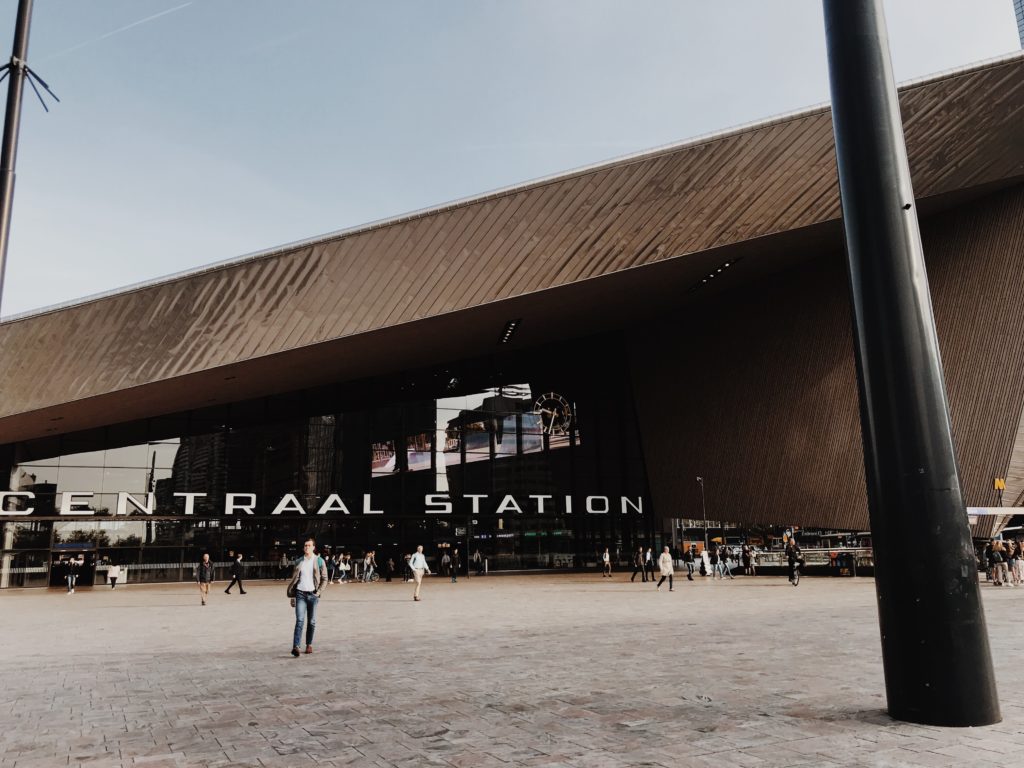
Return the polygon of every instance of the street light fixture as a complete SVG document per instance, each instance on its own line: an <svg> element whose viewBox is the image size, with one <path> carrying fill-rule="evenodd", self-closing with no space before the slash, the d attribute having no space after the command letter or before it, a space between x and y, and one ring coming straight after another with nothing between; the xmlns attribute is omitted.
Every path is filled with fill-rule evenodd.
<svg viewBox="0 0 1024 768"><path fill-rule="evenodd" d="M708 548L707 519L703 477L697 475L696 480L700 486L701 491L704 533L704 546L705 552Z"/></svg>

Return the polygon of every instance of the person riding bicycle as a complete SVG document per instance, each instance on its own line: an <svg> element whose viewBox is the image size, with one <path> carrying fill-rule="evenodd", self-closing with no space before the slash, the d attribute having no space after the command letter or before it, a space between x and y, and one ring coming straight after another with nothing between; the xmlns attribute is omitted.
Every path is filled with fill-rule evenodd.
<svg viewBox="0 0 1024 768"><path fill-rule="evenodd" d="M799 546L794 539L790 539L787 545L786 552L786 556L788 564L788 573L790 582L794 582L797 564L802 568L805 561Z"/></svg>

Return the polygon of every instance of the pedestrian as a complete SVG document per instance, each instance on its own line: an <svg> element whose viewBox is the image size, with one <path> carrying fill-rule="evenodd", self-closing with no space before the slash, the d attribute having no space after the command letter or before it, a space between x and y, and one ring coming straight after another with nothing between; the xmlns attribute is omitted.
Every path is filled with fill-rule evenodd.
<svg viewBox="0 0 1024 768"><path fill-rule="evenodd" d="M687 570L687 578L690 582L694 580L693 575L695 568L695 561L697 556L696 549L696 545L692 544L688 550L684 554L683 560Z"/></svg>
<svg viewBox="0 0 1024 768"><path fill-rule="evenodd" d="M476 572L476 575L482 575L484 570L484 562L481 554L478 548L474 553L472 557Z"/></svg>
<svg viewBox="0 0 1024 768"><path fill-rule="evenodd" d="M342 561L340 565L340 574L339 583L347 583L350 579L352 567L350 554L347 553L342 556Z"/></svg>
<svg viewBox="0 0 1024 768"><path fill-rule="evenodd" d="M606 547L602 555L603 571L602 576L612 578L611 567L611 561L609 549Z"/></svg>
<svg viewBox="0 0 1024 768"><path fill-rule="evenodd" d="M451 583L456 583L460 565L459 551L457 548L452 551L450 561Z"/></svg>
<svg viewBox="0 0 1024 768"><path fill-rule="evenodd" d="M121 574L121 567L117 564L111 564L108 568L107 573L107 577L111 587L111 589L115 589L117 581Z"/></svg>
<svg viewBox="0 0 1024 768"><path fill-rule="evenodd" d="M282 580L289 577L288 570L291 564L291 562L286 553L282 551L278 566L277 572L274 580Z"/></svg>
<svg viewBox="0 0 1024 768"><path fill-rule="evenodd" d="M415 552L411 557L409 563L410 568L413 574L413 579L416 584L413 597L414 601L420 601L420 593L421 585L424 574L430 574L431 572L423 554L423 545L418 545Z"/></svg>
<svg viewBox="0 0 1024 768"><path fill-rule="evenodd" d="M239 593L245 596L246 592L243 587L244 567L242 563L243 557L242 553L238 553L235 557L230 569L231 581L226 589L224 590L226 594L230 594L233 586L237 583L239 587Z"/></svg>
<svg viewBox="0 0 1024 768"><path fill-rule="evenodd" d="M317 555L315 541L311 536L305 540L303 547L303 556L295 563L291 579L286 592L295 611L295 622L291 654L295 657L300 656L300 644L304 627L306 639L305 654L313 654L313 641L316 623L316 613L318 602L324 588L328 582L328 571L323 558Z"/></svg>
<svg viewBox="0 0 1024 768"><path fill-rule="evenodd" d="M385 582L391 582L395 571L395 563L393 557L388 557L388 558L385 564Z"/></svg>
<svg viewBox="0 0 1024 768"><path fill-rule="evenodd" d="M800 548L795 539L791 538L787 544L785 554L788 566L788 573L789 581L795 585L797 583L795 578L797 565L802 568L805 562Z"/></svg>
<svg viewBox="0 0 1024 768"><path fill-rule="evenodd" d="M407 553L404 557L404 570L403 574L405 583L411 583L414 579L414 575L410 565L412 555Z"/></svg>
<svg viewBox="0 0 1024 768"><path fill-rule="evenodd" d="M726 546L722 551L720 561L720 566L723 578L727 575L730 579L734 579L734 575L732 573L730 560L732 559L733 552Z"/></svg>
<svg viewBox="0 0 1024 768"><path fill-rule="evenodd" d="M372 551L367 551L364 556L362 578L363 582L369 582L371 581L374 568L374 556Z"/></svg>
<svg viewBox="0 0 1024 768"><path fill-rule="evenodd" d="M328 578L329 582L333 582L335 578L336 568L337 564L335 558L327 551L325 560L325 564L327 568Z"/></svg>
<svg viewBox="0 0 1024 768"><path fill-rule="evenodd" d="M634 569L630 581L635 582L635 577L639 571L642 576L642 580L645 584L647 580L647 575L643 565L644 562L643 549L641 545L634 554L633 561Z"/></svg>
<svg viewBox="0 0 1024 768"><path fill-rule="evenodd" d="M441 575L445 576L449 574L451 559L447 550L445 550L440 562L440 567Z"/></svg>
<svg viewBox="0 0 1024 768"><path fill-rule="evenodd" d="M744 543L741 550L741 559L744 575L752 575L751 570L751 548L748 543Z"/></svg>
<svg viewBox="0 0 1024 768"><path fill-rule="evenodd" d="M667 577L669 584L669 592L673 591L673 562L669 547L665 546L662 553L659 557L658 562L661 577L657 585L659 592L662 585Z"/></svg>
<svg viewBox="0 0 1024 768"><path fill-rule="evenodd" d="M651 546L646 549L644 560L644 565L645 573L648 573L651 581L654 582L654 560Z"/></svg>
<svg viewBox="0 0 1024 768"><path fill-rule="evenodd" d="M75 588L81 565L84 560L81 563L77 558L71 557L66 561L65 572L65 576L67 584L67 594L74 594Z"/></svg>
<svg viewBox="0 0 1024 768"><path fill-rule="evenodd" d="M716 578L723 578L720 571L720 557L717 544L712 544L709 555L709 563L711 567L711 575L713 581Z"/></svg>
<svg viewBox="0 0 1024 768"><path fill-rule="evenodd" d="M195 570L195 576L201 599L201 605L205 606L208 598L210 585L214 582L215 569L208 553L204 553L201 559L197 564Z"/></svg>

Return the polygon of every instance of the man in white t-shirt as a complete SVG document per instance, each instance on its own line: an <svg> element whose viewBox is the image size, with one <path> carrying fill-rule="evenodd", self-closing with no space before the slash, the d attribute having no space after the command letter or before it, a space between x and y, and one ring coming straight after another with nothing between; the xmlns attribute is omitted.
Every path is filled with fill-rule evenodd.
<svg viewBox="0 0 1024 768"><path fill-rule="evenodd" d="M287 589L287 593L295 610L296 617L291 654L297 658L300 654L300 645L304 625L306 630L306 654L311 654L313 650L312 644L316 622L316 610L322 591L328 580L326 565L322 557L316 554L315 540L311 537L304 542L304 554L294 565L293 574Z"/></svg>
<svg viewBox="0 0 1024 768"><path fill-rule="evenodd" d="M413 597L414 601L420 601L420 591L422 579L425 573L430 574L430 570L426 562L426 558L423 554L423 546L419 545L410 560L409 565L412 571L414 580L416 584Z"/></svg>

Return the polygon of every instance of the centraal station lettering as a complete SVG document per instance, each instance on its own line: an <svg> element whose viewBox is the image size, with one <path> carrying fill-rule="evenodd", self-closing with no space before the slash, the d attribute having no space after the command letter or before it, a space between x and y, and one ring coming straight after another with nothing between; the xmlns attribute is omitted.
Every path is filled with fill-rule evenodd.
<svg viewBox="0 0 1024 768"><path fill-rule="evenodd" d="M508 493L500 497L487 494L465 494L461 497L468 505L470 514L542 514L549 513L574 514L574 497L570 495L534 494L518 497ZM269 515L295 514L340 515L360 514L367 515L384 515L386 510L374 506L371 494L362 494L358 504L344 501L340 494L334 493L315 506L305 507L295 494L284 494ZM643 497L612 497L600 495L589 495L581 498L580 510L589 514L607 514L617 511L623 514L643 514ZM156 494L151 492L145 495L119 492L114 515L124 516L133 513L154 514L156 510ZM62 492L57 494L59 515L96 515L96 510L89 506L89 500L97 494L91 492ZM226 493L223 510L224 515L255 515L258 504L257 493ZM0 492L0 516L25 516L34 514L35 508L27 505L24 509L6 509L8 499L20 499L25 505L35 499L37 495L30 491ZM428 515L454 514L454 498L447 494L430 493L424 496L422 513ZM183 515L194 515L196 500L206 498L206 493L176 492L172 495L183 502Z"/></svg>

